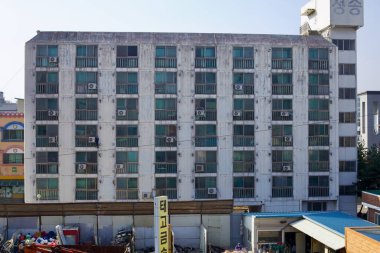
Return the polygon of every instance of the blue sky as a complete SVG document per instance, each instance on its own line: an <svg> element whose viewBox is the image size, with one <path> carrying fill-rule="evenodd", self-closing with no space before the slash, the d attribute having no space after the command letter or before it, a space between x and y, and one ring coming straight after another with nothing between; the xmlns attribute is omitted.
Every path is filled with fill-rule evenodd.
<svg viewBox="0 0 380 253"><path fill-rule="evenodd" d="M86 31L155 32L202 32L235 33L280 34L298 34L300 22L300 8L309 0L133 0L60 0L0 0L0 25L2 33L0 41L0 91L4 91L6 99L12 100L16 97L24 97L24 43L34 36L37 30L46 31ZM379 80L375 80L375 71L378 70L377 61L380 57L380 52L378 48L380 37L379 23L377 13L380 9L380 0L364 0L365 26L358 31L358 91L379 89Z"/></svg>

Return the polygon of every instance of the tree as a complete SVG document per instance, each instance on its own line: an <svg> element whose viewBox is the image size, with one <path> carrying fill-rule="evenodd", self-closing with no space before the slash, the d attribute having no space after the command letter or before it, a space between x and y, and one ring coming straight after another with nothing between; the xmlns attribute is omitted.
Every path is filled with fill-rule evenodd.
<svg viewBox="0 0 380 253"><path fill-rule="evenodd" d="M362 190L376 189L380 188L380 149L375 145L368 149L365 149L362 143L358 143L358 193L360 194Z"/></svg>

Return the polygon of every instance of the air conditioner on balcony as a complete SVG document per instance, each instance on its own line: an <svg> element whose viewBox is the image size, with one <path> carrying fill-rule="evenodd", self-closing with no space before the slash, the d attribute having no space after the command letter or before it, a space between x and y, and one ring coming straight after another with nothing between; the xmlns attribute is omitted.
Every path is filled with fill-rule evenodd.
<svg viewBox="0 0 380 253"><path fill-rule="evenodd" d="M56 116L58 115L58 111L54 110L48 110L48 115L49 117Z"/></svg>
<svg viewBox="0 0 380 253"><path fill-rule="evenodd" d="M235 84L234 87L235 90L243 90L243 85L239 84Z"/></svg>
<svg viewBox="0 0 380 253"><path fill-rule="evenodd" d="M205 110L196 110L195 114L196 112L196 116L205 116Z"/></svg>
<svg viewBox="0 0 380 253"><path fill-rule="evenodd" d="M116 164L116 169L124 169L124 164Z"/></svg>
<svg viewBox="0 0 380 253"><path fill-rule="evenodd" d="M195 170L196 174L198 172L204 172L204 165L202 164L196 164L195 166Z"/></svg>
<svg viewBox="0 0 380 253"><path fill-rule="evenodd" d="M287 165L284 165L282 168L283 171L286 172L291 171L291 166Z"/></svg>
<svg viewBox="0 0 380 253"><path fill-rule="evenodd" d="M95 143L96 141L96 137L88 137L88 142L91 143Z"/></svg>
<svg viewBox="0 0 380 253"><path fill-rule="evenodd" d="M117 116L126 116L127 112L126 110L122 109L121 110L117 110Z"/></svg>
<svg viewBox="0 0 380 253"><path fill-rule="evenodd" d="M166 137L165 140L167 143L174 143L175 139L175 137Z"/></svg>
<svg viewBox="0 0 380 253"><path fill-rule="evenodd" d="M83 163L85 164L78 164L78 170L84 171L85 169L86 171L87 165L88 164Z"/></svg>
<svg viewBox="0 0 380 253"><path fill-rule="evenodd" d="M48 137L48 142L51 143L56 143L57 141L57 136L53 136L55 137Z"/></svg>
<svg viewBox="0 0 380 253"><path fill-rule="evenodd" d="M144 199L148 199L152 198L152 193L150 192L143 192L142 195L143 200Z"/></svg>
<svg viewBox="0 0 380 253"><path fill-rule="evenodd" d="M58 57L49 57L48 60L49 63L57 63L58 61Z"/></svg>
<svg viewBox="0 0 380 253"><path fill-rule="evenodd" d="M90 90L96 90L97 88L97 84L95 83L88 83L87 88Z"/></svg>
<svg viewBox="0 0 380 253"><path fill-rule="evenodd" d="M287 117L291 114L287 111L281 111L280 115L283 117Z"/></svg>
<svg viewBox="0 0 380 253"><path fill-rule="evenodd" d="M207 191L209 195L217 194L217 189L215 188L208 188L207 190L209 191Z"/></svg>
<svg viewBox="0 0 380 253"><path fill-rule="evenodd" d="M287 142L291 142L292 140L292 136L284 136L284 141Z"/></svg>
<svg viewBox="0 0 380 253"><path fill-rule="evenodd" d="M241 111L239 110L234 110L233 112L233 116L236 117L240 117L241 115Z"/></svg>

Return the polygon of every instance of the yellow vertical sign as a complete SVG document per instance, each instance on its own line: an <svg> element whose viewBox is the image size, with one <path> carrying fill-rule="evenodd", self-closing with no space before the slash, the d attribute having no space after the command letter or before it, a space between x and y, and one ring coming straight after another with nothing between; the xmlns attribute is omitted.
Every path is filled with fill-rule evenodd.
<svg viewBox="0 0 380 253"><path fill-rule="evenodd" d="M155 197L154 201L155 235L155 252L158 253L170 253L169 246L169 228L168 230L169 225L168 214L168 203L167 196L158 196L160 197Z"/></svg>

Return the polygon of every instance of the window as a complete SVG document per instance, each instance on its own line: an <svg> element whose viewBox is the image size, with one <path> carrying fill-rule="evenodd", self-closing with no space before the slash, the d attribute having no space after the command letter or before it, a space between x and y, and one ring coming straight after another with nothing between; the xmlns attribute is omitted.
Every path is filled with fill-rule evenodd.
<svg viewBox="0 0 380 253"><path fill-rule="evenodd" d="M36 152L36 174L58 174L58 152Z"/></svg>
<svg viewBox="0 0 380 253"><path fill-rule="evenodd" d="M37 45L36 62L36 67L58 67L58 46L56 45Z"/></svg>
<svg viewBox="0 0 380 253"><path fill-rule="evenodd" d="M98 118L98 113L97 108L98 110L97 98L77 98L76 101L76 114L75 119L78 120L97 120Z"/></svg>
<svg viewBox="0 0 380 253"><path fill-rule="evenodd" d="M98 198L97 179L98 178L77 178L76 181L76 200L97 200Z"/></svg>
<svg viewBox="0 0 380 253"><path fill-rule="evenodd" d="M176 141L177 135L177 129L176 125L155 125L155 146L158 147L173 147L177 146L177 139Z"/></svg>
<svg viewBox="0 0 380 253"><path fill-rule="evenodd" d="M273 176L272 179L272 197L274 198L293 197L293 178L290 176Z"/></svg>
<svg viewBox="0 0 380 253"><path fill-rule="evenodd" d="M329 171L330 166L329 165L329 160L330 154L329 150L309 150L309 155L308 153L309 159L309 171L312 172Z"/></svg>
<svg viewBox="0 0 380 253"><path fill-rule="evenodd" d="M216 73L212 72L196 72L195 75L195 94L216 94Z"/></svg>
<svg viewBox="0 0 380 253"><path fill-rule="evenodd" d="M309 121L329 121L329 100L327 99L309 99L309 111L308 113Z"/></svg>
<svg viewBox="0 0 380 253"><path fill-rule="evenodd" d="M155 160L155 173L177 173L177 152L175 151L157 151L155 154L156 159Z"/></svg>
<svg viewBox="0 0 380 253"><path fill-rule="evenodd" d="M176 94L177 92L177 72L155 72L155 93L158 94Z"/></svg>
<svg viewBox="0 0 380 253"><path fill-rule="evenodd" d="M177 109L176 105L177 103L176 99L166 98L156 98L155 101L155 120L176 120L177 118Z"/></svg>
<svg viewBox="0 0 380 253"><path fill-rule="evenodd" d="M253 69L254 67L254 51L253 47L234 47L233 50L233 65L234 69Z"/></svg>
<svg viewBox="0 0 380 253"><path fill-rule="evenodd" d="M117 178L116 181L116 199L118 200L137 199L138 199L138 179L136 178Z"/></svg>
<svg viewBox="0 0 380 253"><path fill-rule="evenodd" d="M273 99L272 102L272 120L275 121L288 121L293 120L292 105L292 100L290 99Z"/></svg>
<svg viewBox="0 0 380 253"><path fill-rule="evenodd" d="M329 177L327 176L309 176L309 197L318 197L329 196Z"/></svg>
<svg viewBox="0 0 380 253"><path fill-rule="evenodd" d="M195 151L195 173L216 173L217 171L217 152L215 151Z"/></svg>
<svg viewBox="0 0 380 253"><path fill-rule="evenodd" d="M97 163L98 161L97 156L97 152L76 152L76 158L75 173L80 174L97 174L98 170L97 171L98 166Z"/></svg>
<svg viewBox="0 0 380 253"><path fill-rule="evenodd" d="M37 125L36 128L36 146L39 147L58 147L58 125Z"/></svg>
<svg viewBox="0 0 380 253"><path fill-rule="evenodd" d="M292 48L272 48L272 69L284 69L291 70L292 68Z"/></svg>
<svg viewBox="0 0 380 253"><path fill-rule="evenodd" d="M329 126L326 124L313 124L309 125L309 146L329 146Z"/></svg>
<svg viewBox="0 0 380 253"><path fill-rule="evenodd" d="M138 126L136 125L117 125L116 128L116 146L119 147L138 147Z"/></svg>
<svg viewBox="0 0 380 253"><path fill-rule="evenodd" d="M24 154L22 153L4 153L3 156L3 164L23 164L24 162Z"/></svg>
<svg viewBox="0 0 380 253"><path fill-rule="evenodd" d="M272 125L272 146L293 146L292 129L292 125Z"/></svg>
<svg viewBox="0 0 380 253"><path fill-rule="evenodd" d="M356 161L339 161L339 171L342 172L356 172L356 166L357 168Z"/></svg>
<svg viewBox="0 0 380 253"><path fill-rule="evenodd" d="M254 74L252 73L234 73L233 76L233 92L235 95L248 94L254 94Z"/></svg>
<svg viewBox="0 0 380 253"><path fill-rule="evenodd" d="M138 66L138 47L136 46L117 46L116 63L116 67L119 68L137 68Z"/></svg>
<svg viewBox="0 0 380 253"><path fill-rule="evenodd" d="M118 98L116 101L116 120L138 120L138 99L136 98Z"/></svg>
<svg viewBox="0 0 380 253"><path fill-rule="evenodd" d="M36 72L36 94L58 94L59 90L58 72L44 72L38 71L40 72Z"/></svg>
<svg viewBox="0 0 380 253"><path fill-rule="evenodd" d="M176 199L177 197L177 178L175 177L161 177L155 179L156 186L155 190L156 196L168 196L168 199Z"/></svg>
<svg viewBox="0 0 380 253"><path fill-rule="evenodd" d="M216 54L215 47L196 47L195 58L195 68L216 68Z"/></svg>
<svg viewBox="0 0 380 253"><path fill-rule="evenodd" d="M97 78L97 72L76 72L76 94L97 94L98 89Z"/></svg>
<svg viewBox="0 0 380 253"><path fill-rule="evenodd" d="M117 72L116 75L116 94L138 94L138 73L136 72Z"/></svg>
<svg viewBox="0 0 380 253"><path fill-rule="evenodd" d="M216 99L212 98L208 98L206 99L195 99L195 120L200 121L216 121L217 117L217 112Z"/></svg>
<svg viewBox="0 0 380 253"><path fill-rule="evenodd" d="M234 177L233 180L233 198L254 198L255 196L254 187L255 189L255 179L253 176L250 176L246 177Z"/></svg>
<svg viewBox="0 0 380 253"><path fill-rule="evenodd" d="M356 140L357 140L356 136L340 136L339 139L339 147L356 147Z"/></svg>
<svg viewBox="0 0 380 253"><path fill-rule="evenodd" d="M98 46L96 45L78 45L76 49L76 68L93 67L97 67L98 65Z"/></svg>
<svg viewBox="0 0 380 253"><path fill-rule="evenodd" d="M155 66L157 68L176 68L177 66L176 51L176 47L174 46L156 46Z"/></svg>
<svg viewBox="0 0 380 253"><path fill-rule="evenodd" d="M356 73L356 65L354 64L339 64L339 75L355 75Z"/></svg>
<svg viewBox="0 0 380 253"><path fill-rule="evenodd" d="M328 54L328 49L326 48L310 48L309 51L309 70L327 70L329 69Z"/></svg>
<svg viewBox="0 0 380 253"><path fill-rule="evenodd" d="M366 132L366 122L365 118L366 112L366 103L364 102L362 102L361 112L361 116L362 120L361 119L362 125L362 133L365 134Z"/></svg>
<svg viewBox="0 0 380 253"><path fill-rule="evenodd" d="M339 112L339 123L356 123L356 113L354 112Z"/></svg>
<svg viewBox="0 0 380 253"><path fill-rule="evenodd" d="M195 146L198 147L216 147L217 145L216 126L217 125L196 125L195 128Z"/></svg>
<svg viewBox="0 0 380 253"><path fill-rule="evenodd" d="M36 98L36 120L58 120L58 99L54 98Z"/></svg>
<svg viewBox="0 0 380 253"><path fill-rule="evenodd" d="M250 98L251 99L234 99L234 109L232 113L233 119L234 120L254 120L254 99Z"/></svg>
<svg viewBox="0 0 380 253"><path fill-rule="evenodd" d="M292 75L293 74L287 73L280 73L278 74L272 74L272 94L275 95L291 95L293 94Z"/></svg>
<svg viewBox="0 0 380 253"><path fill-rule="evenodd" d="M255 129L254 125L234 125L233 134L234 134L233 139L233 146L236 147L251 147L255 145L254 143Z"/></svg>
<svg viewBox="0 0 380 253"><path fill-rule="evenodd" d="M338 50L346 51L350 51L355 50L355 40L341 39L333 39L332 41L338 48Z"/></svg>
<svg viewBox="0 0 380 253"><path fill-rule="evenodd" d="M195 180L195 199L208 199L217 198L216 178L217 177L196 177Z"/></svg>
<svg viewBox="0 0 380 253"><path fill-rule="evenodd" d="M356 99L356 89L354 88L339 88L339 99Z"/></svg>
<svg viewBox="0 0 380 253"><path fill-rule="evenodd" d="M374 215L374 219L375 217L374 222L375 223L377 223L375 224L380 225L380 213L375 212Z"/></svg>
<svg viewBox="0 0 380 253"><path fill-rule="evenodd" d="M36 193L38 200L58 200L58 178L37 178L36 181Z"/></svg>
<svg viewBox="0 0 380 253"><path fill-rule="evenodd" d="M293 169L293 151L291 150L273 150L272 153L272 171L275 172L291 172Z"/></svg>
<svg viewBox="0 0 380 253"><path fill-rule="evenodd" d="M329 75L327 74L320 74L310 73L309 76L309 95L329 95Z"/></svg>
<svg viewBox="0 0 380 253"><path fill-rule="evenodd" d="M15 122L3 128L2 132L2 141L9 142L23 142L24 140L24 131L23 126L21 123Z"/></svg>
<svg viewBox="0 0 380 253"><path fill-rule="evenodd" d="M121 174L138 173L138 151L117 151L116 154L116 174Z"/></svg>
<svg viewBox="0 0 380 253"><path fill-rule="evenodd" d="M99 143L99 140L97 136L97 125L76 125L75 136L76 143L76 147L98 147Z"/></svg>
<svg viewBox="0 0 380 253"><path fill-rule="evenodd" d="M327 209L327 203L325 202L317 201L313 201L311 202L307 202L307 211L326 211Z"/></svg>
<svg viewBox="0 0 380 253"><path fill-rule="evenodd" d="M255 152L253 151L234 151L233 154L233 171L234 173L245 172L254 172L254 168Z"/></svg>
<svg viewBox="0 0 380 253"><path fill-rule="evenodd" d="M339 188L339 195L355 195L357 194L357 190L355 185L340 185Z"/></svg>

